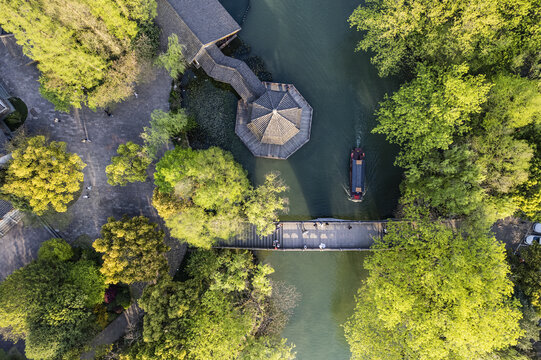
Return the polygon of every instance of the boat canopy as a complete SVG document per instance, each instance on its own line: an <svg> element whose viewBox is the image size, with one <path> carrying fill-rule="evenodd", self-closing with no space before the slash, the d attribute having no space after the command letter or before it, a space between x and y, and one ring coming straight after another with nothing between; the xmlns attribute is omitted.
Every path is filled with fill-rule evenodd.
<svg viewBox="0 0 541 360"><path fill-rule="evenodd" d="M362 159L358 160L353 160L351 165L352 169L351 180L351 193L363 193L365 185L364 182L364 175L365 163L364 165L365 160Z"/></svg>

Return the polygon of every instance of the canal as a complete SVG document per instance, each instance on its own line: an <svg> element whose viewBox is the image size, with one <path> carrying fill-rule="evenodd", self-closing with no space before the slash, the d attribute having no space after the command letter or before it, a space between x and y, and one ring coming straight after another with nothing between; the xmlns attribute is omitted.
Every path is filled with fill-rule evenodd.
<svg viewBox="0 0 541 360"><path fill-rule="evenodd" d="M398 200L401 170L392 166L397 151L380 136L369 133L375 125L373 113L385 94L397 88L397 79L380 79L366 52L353 52L360 35L348 26L347 19L360 0L252 0L240 33L241 39L250 45L253 54L261 57L277 82L293 83L314 109L311 140L287 161L254 158L236 139L231 139L231 150L237 160L245 166L256 183L261 182L268 171L279 170L289 187L290 211L283 219L302 219L318 217L335 217L349 219L379 219L392 217ZM300 302L282 335L296 344L297 358L301 360L335 360L348 359L350 355L341 325L353 311L354 295L366 273L362 266L367 253L292 253L258 252L259 258L276 268L272 279L293 284L301 294ZM348 201L346 191L349 173L348 160L351 147L363 146L367 155L367 195L361 204ZM223 0L223 4L240 23L246 0Z"/></svg>

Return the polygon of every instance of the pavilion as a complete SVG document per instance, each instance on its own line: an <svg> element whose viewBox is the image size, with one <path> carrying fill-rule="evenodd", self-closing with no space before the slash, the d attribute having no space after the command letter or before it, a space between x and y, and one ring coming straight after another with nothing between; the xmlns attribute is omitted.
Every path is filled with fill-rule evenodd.
<svg viewBox="0 0 541 360"><path fill-rule="evenodd" d="M158 0L158 14L157 21L162 29L162 46L166 45L168 36L174 32L178 35L180 43L184 45L184 55L187 62L201 68L210 76L216 80L230 84L241 98L238 103L235 132L255 156L279 159L286 159L307 142L310 136L312 117L312 108L293 85L280 83L262 83L243 61L225 56L221 51L236 35L242 29L217 0Z"/></svg>

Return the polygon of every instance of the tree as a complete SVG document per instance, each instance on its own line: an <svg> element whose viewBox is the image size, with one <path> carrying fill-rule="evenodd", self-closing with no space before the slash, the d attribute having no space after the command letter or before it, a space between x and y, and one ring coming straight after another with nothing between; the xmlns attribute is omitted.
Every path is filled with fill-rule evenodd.
<svg viewBox="0 0 541 360"><path fill-rule="evenodd" d="M495 84L491 89L486 107L487 113L487 118L497 120L506 127L514 129L523 127L532 124L541 124L541 90L537 81L503 73L498 73L492 80Z"/></svg>
<svg viewBox="0 0 541 360"><path fill-rule="evenodd" d="M250 191L250 185L245 172L239 164L235 162L231 154L215 147L207 150L196 151L189 149L176 148L166 153L156 166L155 182L160 192L166 194L174 193L176 197L182 200L183 206L182 211L166 219L166 224L171 230L171 235L196 246L209 248L216 239L227 239L236 233L243 221L242 214L242 205L247 195Z"/></svg>
<svg viewBox="0 0 541 360"><path fill-rule="evenodd" d="M414 203L425 204L432 208L437 213L448 217L451 216L470 215L479 210L481 205L485 202L485 194L480 184L483 179L480 166L473 159L473 152L466 146L454 146L440 153L437 152L427 155L423 161L417 164L411 164L405 174L405 178L402 184L402 202L408 204Z"/></svg>
<svg viewBox="0 0 541 360"><path fill-rule="evenodd" d="M517 284L521 290L528 298L531 303L536 309L538 313L541 313L541 275L540 271L541 267L541 245L535 243L532 245L527 247L520 252L520 256L523 261L515 265L513 271Z"/></svg>
<svg viewBox="0 0 541 360"><path fill-rule="evenodd" d="M155 284L147 287L138 303L145 312L143 330L143 341L131 349L128 359L170 359L174 358L195 359L293 359L292 347L282 340L260 333L259 325L268 317L272 318L267 305L271 290L268 276L273 270L267 265L255 265L253 255L246 251L239 252L223 251L204 251L198 250L189 257L186 269L187 280L181 282L173 281L168 275Z"/></svg>
<svg viewBox="0 0 541 360"><path fill-rule="evenodd" d="M37 1L15 0L0 0L0 6L3 10L0 16L0 27L14 34L24 53L37 62L41 75L40 79L42 95L54 103L58 110L68 111L71 106L78 108L87 103L92 108L106 105L123 99L132 94L134 85L140 74L143 60L134 49L134 45L147 24L156 16L157 3L153 0L107 0L99 1L51 0Z"/></svg>
<svg viewBox="0 0 541 360"><path fill-rule="evenodd" d="M141 216L130 218L125 217L118 221L110 217L107 224L103 225L101 231L101 238L97 239L92 245L97 252L103 253L103 264L100 270L105 276L107 284L123 283L128 284L140 281L152 281L161 273L166 273L168 269L165 254L169 249L164 240L164 233L160 230L156 231L158 224L151 223L148 218Z"/></svg>
<svg viewBox="0 0 541 360"><path fill-rule="evenodd" d="M521 334L518 321L522 317L515 301L511 297L513 288L508 276L510 267L506 264L503 244L497 242L493 237L467 229L453 230L443 224L416 218L414 222L405 221L389 224L387 234L373 245L374 252L364 265L370 274L358 293L354 313L345 325L345 331L354 359L474 359L516 343Z"/></svg>
<svg viewBox="0 0 541 360"><path fill-rule="evenodd" d="M480 135L474 136L471 140L473 150L477 153L477 157L475 161L482 170L483 179L482 186L486 189L488 193L495 195L508 194L527 181L529 176L530 162L535 152L527 141L514 138L511 128L507 127L498 121L487 116L484 120L483 126Z"/></svg>
<svg viewBox="0 0 541 360"><path fill-rule="evenodd" d="M73 250L69 244L65 240L57 238L53 238L44 242L43 242L38 252L38 259L46 261L66 261L72 258L74 254Z"/></svg>
<svg viewBox="0 0 541 360"><path fill-rule="evenodd" d="M175 112L165 112L161 110L154 110L151 115L150 128L145 126L141 135L145 143L145 149L151 158L155 159L159 150L170 142L171 138L179 135L193 128L194 123L182 108Z"/></svg>
<svg viewBox="0 0 541 360"><path fill-rule="evenodd" d="M0 327L10 327L12 334L24 337L26 356L31 359L58 359L64 357L69 358L68 353L75 356L95 333L97 329L92 309L97 304L103 302L105 284L96 264L88 260L74 259L72 260L53 256L38 259L11 274L0 285ZM61 246L57 238L44 244L48 251L40 250L40 254L49 253L53 243L57 249Z"/></svg>
<svg viewBox="0 0 541 360"><path fill-rule="evenodd" d="M55 212L63 212L67 211L67 204L74 199L74 194L80 190L84 177L82 170L86 166L78 155L66 152L66 146L65 142L47 141L44 136L35 136L26 141L12 153L13 158L9 163L1 190L4 194L17 197L26 201L34 212L39 215L52 208Z"/></svg>
<svg viewBox="0 0 541 360"><path fill-rule="evenodd" d="M160 66L164 67L170 74L173 79L175 79L185 71L186 66L186 62L184 58L182 47L178 40L178 36L175 34L171 34L168 38L168 48L166 52L159 55L156 63Z"/></svg>
<svg viewBox="0 0 541 360"><path fill-rule="evenodd" d="M363 37L356 50L370 50L375 54L371 60L377 67L382 77L402 71L414 69L417 62L436 64L456 64L467 61L474 70L489 66L512 70L524 68L526 72L534 73L538 61L541 48L540 28L541 14L538 10L541 4L538 0L529 1L493 0L456 1L420 0L398 2L391 0L369 0L354 11L349 19L350 25L363 33Z"/></svg>
<svg viewBox="0 0 541 360"><path fill-rule="evenodd" d="M434 151L448 149L453 142L453 137L467 132L470 128L470 120L472 115L480 113L483 105L486 101L491 85L486 83L483 75L475 76L467 75L468 65L454 66L445 71L420 65L416 79L404 85L394 95L385 98L376 114L378 118L378 125L372 132L386 135L388 141L399 145L403 148L396 161L398 165L403 166L419 161Z"/></svg>
<svg viewBox="0 0 541 360"><path fill-rule="evenodd" d="M282 212L286 210L287 200L278 196L287 190L287 187L277 172L272 172L266 175L264 184L256 188L246 203L246 215L249 222L257 226L258 234L263 236L271 234L275 230L274 223L278 221L278 212Z"/></svg>
<svg viewBox="0 0 541 360"><path fill-rule="evenodd" d="M277 174L268 174L265 184L254 190L249 182L245 171L233 158L231 154L215 147L205 150L197 150L177 148L167 152L157 165L154 176L157 188L153 197L153 203L171 231L172 236L191 245L209 249L216 240L227 240L237 234L249 222L257 225L259 233L266 234L275 228L273 222L277 220L277 212L285 209L286 200L277 196L287 189Z"/></svg>
<svg viewBox="0 0 541 360"><path fill-rule="evenodd" d="M107 181L112 186L118 185L123 186L130 182L145 182L147 175L146 171L152 160L145 152L143 148L139 145L130 141L125 144L120 144L117 150L118 155L111 158L112 163L106 167Z"/></svg>
<svg viewBox="0 0 541 360"><path fill-rule="evenodd" d="M515 195L515 199L518 201L520 210L533 221L541 221L541 159L537 156L532 161L530 169L530 177L520 188Z"/></svg>

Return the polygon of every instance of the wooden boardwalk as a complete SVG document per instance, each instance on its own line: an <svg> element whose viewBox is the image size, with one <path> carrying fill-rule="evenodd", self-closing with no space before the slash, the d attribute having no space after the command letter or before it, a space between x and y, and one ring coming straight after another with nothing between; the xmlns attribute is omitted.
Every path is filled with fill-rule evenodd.
<svg viewBox="0 0 541 360"><path fill-rule="evenodd" d="M333 219L318 219L307 221L287 221L278 223L276 229L273 234L263 237L257 235L255 225L246 225L243 232L231 240L219 242L214 248L234 248L258 250L297 251L358 251L369 250L375 239L383 236L387 221L348 221Z"/></svg>

